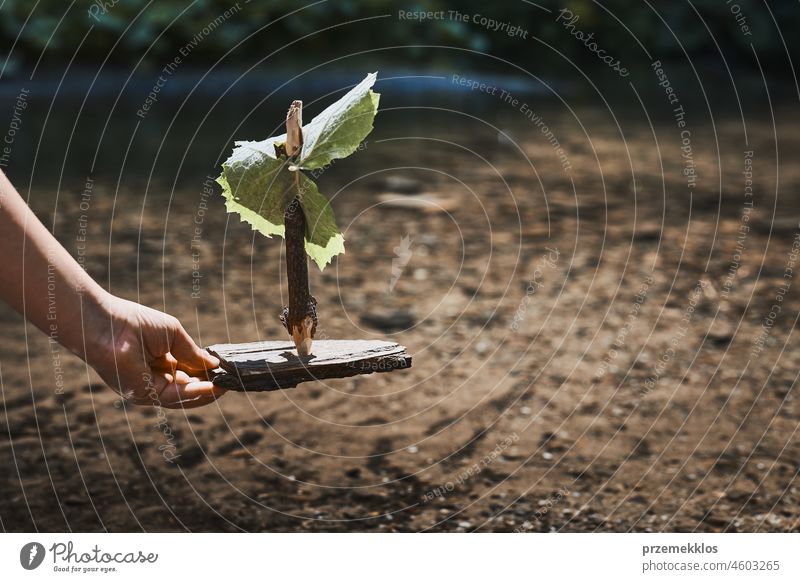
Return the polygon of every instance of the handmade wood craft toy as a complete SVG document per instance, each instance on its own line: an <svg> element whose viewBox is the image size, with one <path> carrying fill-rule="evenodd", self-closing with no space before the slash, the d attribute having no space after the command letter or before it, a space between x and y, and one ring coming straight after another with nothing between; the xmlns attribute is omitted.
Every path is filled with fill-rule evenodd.
<svg viewBox="0 0 800 582"><path fill-rule="evenodd" d="M412 359L405 347L393 342L370 340L314 340L319 318L317 302L310 292L307 254L321 270L337 255L344 252L344 238L337 226L331 206L304 171L318 170L353 153L372 130L380 95L371 90L378 74L372 73L304 127L302 121L302 101L293 101L287 113L285 134L260 141L238 141L230 158L223 165L218 181L223 189L227 211L236 213L255 230L268 237L276 234L285 238L289 304L279 316L292 341L266 341L238 344L217 344L206 348L222 362L212 373L214 383L225 388L243 391L264 391L293 387L302 382L390 371L411 366Z"/></svg>

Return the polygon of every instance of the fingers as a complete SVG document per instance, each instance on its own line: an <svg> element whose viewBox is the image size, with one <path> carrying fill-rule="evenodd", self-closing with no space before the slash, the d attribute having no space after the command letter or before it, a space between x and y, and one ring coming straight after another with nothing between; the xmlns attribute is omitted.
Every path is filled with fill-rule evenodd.
<svg viewBox="0 0 800 582"><path fill-rule="evenodd" d="M177 326L174 334L172 344L169 351L178 360L177 368L188 371L204 371L213 369L219 366L219 360L197 345L181 325L176 321Z"/></svg>
<svg viewBox="0 0 800 582"><path fill-rule="evenodd" d="M126 401L139 405L163 406L167 408L196 407L211 403L226 392L207 380L207 372L219 366L218 359L196 345L177 319L171 316L139 305L126 302L127 307L136 311L124 329L124 338L131 349L115 350L112 358L98 358L94 366L105 382L120 393Z"/></svg>
<svg viewBox="0 0 800 582"><path fill-rule="evenodd" d="M189 382L184 383L186 374L179 371L176 376L176 381L166 385L160 396L161 405L167 408L193 408L209 404L214 401L227 391L216 386L211 382L205 381L201 381L196 378L189 378Z"/></svg>
<svg viewBox="0 0 800 582"><path fill-rule="evenodd" d="M190 399L184 400L179 403L172 404L164 407L166 408L175 409L181 408L182 409L192 409L209 405L218 399L221 395L210 395L200 396ZM224 393L223 389L222 393Z"/></svg>
<svg viewBox="0 0 800 582"><path fill-rule="evenodd" d="M227 391L216 386L212 382L188 375L186 372L178 370L173 373L162 370L151 369L141 373L138 377L138 382L133 381L133 378L122 379L120 393L126 401L136 405L161 407L173 409L178 408L194 408L212 403Z"/></svg>
<svg viewBox="0 0 800 582"><path fill-rule="evenodd" d="M174 373L179 364L177 359L172 354L168 353L157 358L150 362L150 366L153 370Z"/></svg>

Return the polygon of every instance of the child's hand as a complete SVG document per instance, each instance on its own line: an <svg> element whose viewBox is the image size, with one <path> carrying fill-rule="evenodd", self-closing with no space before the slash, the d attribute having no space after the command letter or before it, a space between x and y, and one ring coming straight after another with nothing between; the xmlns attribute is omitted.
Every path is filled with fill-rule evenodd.
<svg viewBox="0 0 800 582"><path fill-rule="evenodd" d="M197 346L176 318L150 308L107 294L95 314L89 313L85 325L88 345L85 360L95 369L105 382L133 404L162 406L168 408L190 408L209 404L225 392L207 380L206 371L219 366L218 360Z"/></svg>
<svg viewBox="0 0 800 582"><path fill-rule="evenodd" d="M133 403L169 407L197 407L212 402L224 392L206 379L206 370L218 366L218 360L200 349L174 317L114 296L103 290L66 251L34 215L0 170L0 252L4 260L3 282L0 286L0 299L9 303L38 327L68 349L79 355L97 371L105 382Z"/></svg>

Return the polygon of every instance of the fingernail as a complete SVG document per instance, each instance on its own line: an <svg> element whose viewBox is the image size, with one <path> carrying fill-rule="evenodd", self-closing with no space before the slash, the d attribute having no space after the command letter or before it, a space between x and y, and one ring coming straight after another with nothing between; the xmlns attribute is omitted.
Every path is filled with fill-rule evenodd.
<svg viewBox="0 0 800 582"><path fill-rule="evenodd" d="M207 394L215 388L214 384L210 382L202 382L193 382L185 386L184 390L186 394L199 395Z"/></svg>

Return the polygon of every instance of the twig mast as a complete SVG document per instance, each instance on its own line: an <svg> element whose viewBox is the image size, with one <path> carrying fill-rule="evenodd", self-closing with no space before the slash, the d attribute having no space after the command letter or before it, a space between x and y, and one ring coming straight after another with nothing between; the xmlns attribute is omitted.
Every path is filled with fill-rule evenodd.
<svg viewBox="0 0 800 582"><path fill-rule="evenodd" d="M299 356L307 356L311 354L312 343L317 324L316 301L310 293L309 287L307 258L305 248L306 219L297 195L287 209L284 216L289 306L283 310L281 320L292 338L294 342ZM288 159L293 160L301 153L303 143L302 128L302 101L294 100L288 111L286 121L287 134L285 147ZM299 173L294 180L299 194Z"/></svg>

